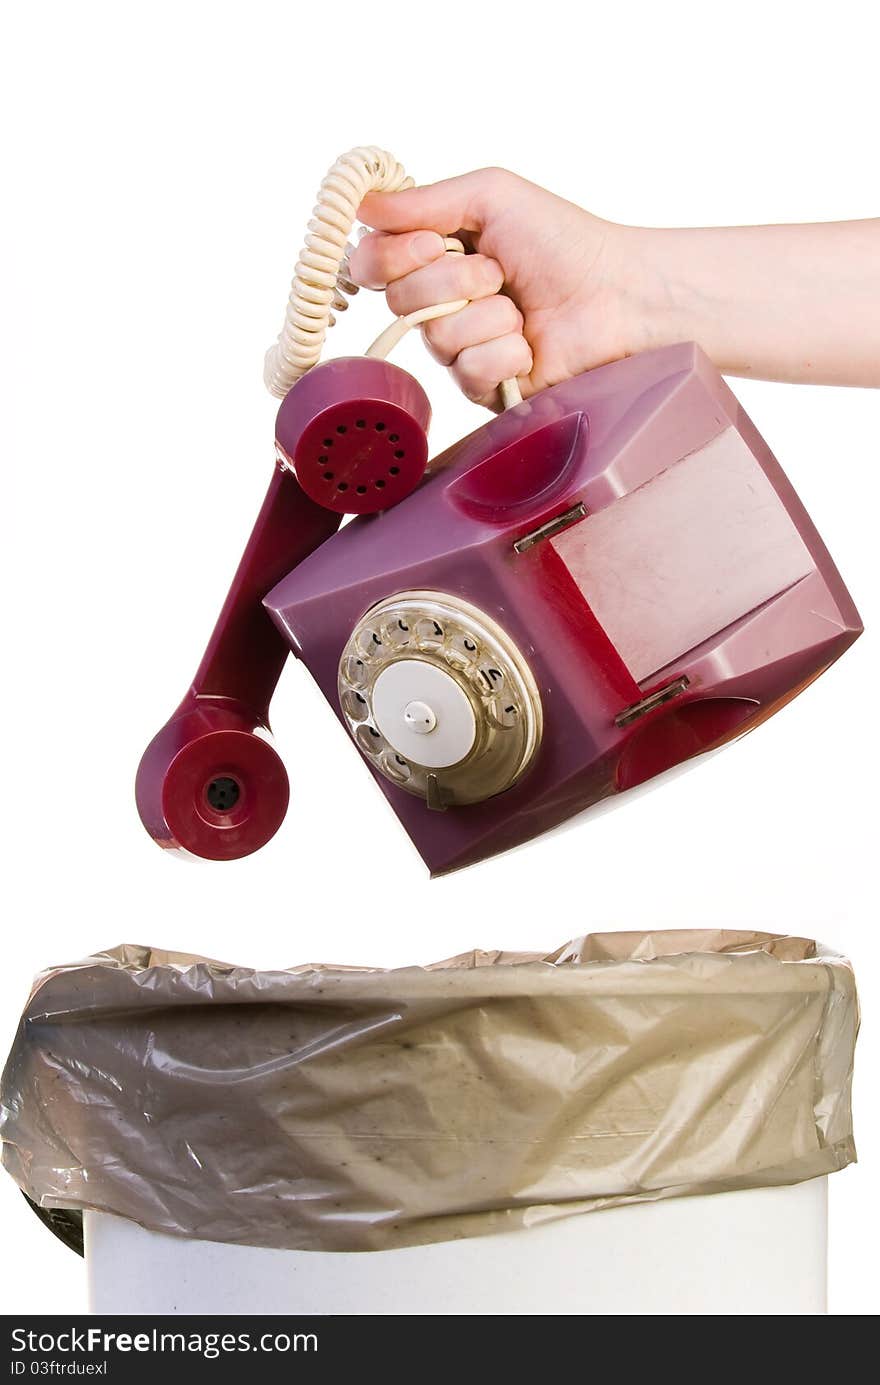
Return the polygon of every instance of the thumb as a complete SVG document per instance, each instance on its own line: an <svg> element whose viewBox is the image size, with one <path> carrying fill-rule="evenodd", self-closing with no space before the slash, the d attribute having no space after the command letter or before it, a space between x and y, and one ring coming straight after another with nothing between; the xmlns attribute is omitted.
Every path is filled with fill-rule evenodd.
<svg viewBox="0 0 880 1385"><path fill-rule="evenodd" d="M424 229L448 235L460 230L478 232L483 228L496 193L499 178L510 177L501 170L485 169L420 187L393 193L369 193L359 207L358 218L372 228L388 232L401 232Z"/></svg>

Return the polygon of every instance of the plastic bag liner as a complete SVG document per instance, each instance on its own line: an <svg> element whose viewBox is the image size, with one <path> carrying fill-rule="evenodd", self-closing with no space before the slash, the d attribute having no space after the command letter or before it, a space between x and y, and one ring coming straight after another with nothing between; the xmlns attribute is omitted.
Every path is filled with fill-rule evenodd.
<svg viewBox="0 0 880 1385"><path fill-rule="evenodd" d="M30 997L2 1080L2 1133L4 1166L39 1209L99 1209L158 1231L231 1243L310 1250L367 1251L475 1236L638 1201L795 1182L836 1171L854 1160L849 1087L858 1017L850 964L801 938L754 932L599 933L547 955L476 951L430 966L390 970L314 965L266 972L129 945L42 974Z"/></svg>

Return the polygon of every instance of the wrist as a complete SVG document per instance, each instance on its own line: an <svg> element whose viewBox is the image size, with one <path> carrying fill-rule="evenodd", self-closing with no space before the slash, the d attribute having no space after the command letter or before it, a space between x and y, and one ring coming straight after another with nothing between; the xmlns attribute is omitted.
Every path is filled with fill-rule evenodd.
<svg viewBox="0 0 880 1385"><path fill-rule="evenodd" d="M688 265L691 254L683 240L694 233L618 225L615 229L615 257L619 265L618 285L634 350L645 350L699 338L702 331L694 288L688 277Z"/></svg>

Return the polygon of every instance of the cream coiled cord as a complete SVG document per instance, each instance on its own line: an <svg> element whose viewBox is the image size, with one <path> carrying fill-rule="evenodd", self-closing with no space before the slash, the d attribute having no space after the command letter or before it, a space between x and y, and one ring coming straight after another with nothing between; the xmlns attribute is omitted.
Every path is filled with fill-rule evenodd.
<svg viewBox="0 0 880 1385"><path fill-rule="evenodd" d="M400 163L387 152L374 146L358 147L339 157L323 180L294 273L282 331L265 358L264 379L268 390L282 399L297 380L319 361L327 329L335 323L334 313L349 307L345 295L353 296L359 289L348 277L348 259L353 249L349 239L360 203L370 191L399 191L415 185ZM413 326L461 310L469 300L464 299L428 307L394 320L368 348L366 355L383 359ZM505 409L521 402L522 396L515 378L501 383L500 392ZM444 239L448 253L465 253L462 243L450 236Z"/></svg>

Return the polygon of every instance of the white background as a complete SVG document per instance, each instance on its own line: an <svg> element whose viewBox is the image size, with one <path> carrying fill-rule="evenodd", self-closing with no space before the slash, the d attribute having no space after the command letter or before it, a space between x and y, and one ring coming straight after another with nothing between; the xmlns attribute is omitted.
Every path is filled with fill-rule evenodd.
<svg viewBox="0 0 880 1385"><path fill-rule="evenodd" d="M755 926L814 935L853 958L864 1005L854 1101L861 1164L832 1178L831 1296L834 1313L871 1314L880 1180L880 935L877 931L876 817L880 482L878 393L732 382L809 507L860 607L868 632L838 666L756 734L661 788L591 823L434 884L304 669L288 667L274 705L276 739L292 773L292 806L281 832L264 852L233 865L182 864L155 849L136 819L131 784L143 745L176 704L195 666L270 475L275 406L260 384L263 352L276 333L305 221L321 176L339 151L371 141L393 150L421 182L497 162L615 220L661 225L837 219L878 216L875 7L864 4L507 5L448 8L389 3L308 7L291 4L21 5L5 19L2 89L4 156L2 375L3 891L0 1045L6 1050L35 971L128 940L268 967L314 960L383 964L428 961L474 946L547 949L585 930L690 925ZM64 1312L85 1307L82 1264L38 1225L8 1178L0 1184L5 1312ZM419 374L434 401L437 450L482 420L414 340L396 358ZM362 293L330 342L334 353L361 350L388 315L380 299Z"/></svg>

